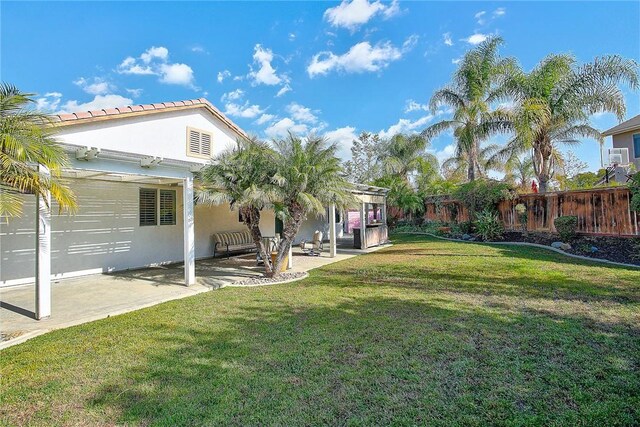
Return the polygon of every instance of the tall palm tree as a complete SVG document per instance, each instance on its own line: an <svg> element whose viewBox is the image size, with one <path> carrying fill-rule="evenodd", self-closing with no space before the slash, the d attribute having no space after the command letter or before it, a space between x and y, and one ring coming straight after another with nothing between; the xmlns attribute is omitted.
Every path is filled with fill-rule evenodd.
<svg viewBox="0 0 640 427"><path fill-rule="evenodd" d="M199 174L200 182L196 193L199 201L208 204L216 204L229 203L232 209L238 209L242 220L251 233L254 243L264 262L266 274L270 276L273 272L272 264L259 227L262 210L273 207L276 200L276 195L270 184L276 172L276 153L265 143L254 138L250 140L239 139L236 146L225 151L215 157Z"/></svg>
<svg viewBox="0 0 640 427"><path fill-rule="evenodd" d="M409 183L411 173L423 171L434 165L438 165L435 156L425 151L428 146L428 141L422 135L416 135L396 134L390 140L385 143L383 153L380 157L386 174L397 175Z"/></svg>
<svg viewBox="0 0 640 427"><path fill-rule="evenodd" d="M635 61L625 59L619 56L608 56L596 58L593 62L578 66L573 56L561 54L548 56L529 73L525 73L516 64L501 87L499 96L507 97L515 101L512 123L515 134L501 154L505 158L531 150L534 171L538 180L540 192L545 192L557 166L557 148L563 144L575 145L580 143L579 138L592 138L602 144L603 138L600 132L589 124L589 118L591 114L602 112L613 112L621 121L624 117L626 110L623 94L618 85L625 82L633 89L638 89L638 65Z"/></svg>
<svg viewBox="0 0 640 427"><path fill-rule="evenodd" d="M277 273L293 242L303 221L310 215L323 216L325 212L325 206L335 203L337 208L342 208L353 203L353 197L350 192L350 185L344 176L341 160L337 156L337 145L329 144L325 138L312 134L303 139L291 133L287 137L273 141L277 156L276 161L277 172L273 179L277 200L276 211L283 219L282 239L273 269Z"/></svg>
<svg viewBox="0 0 640 427"><path fill-rule="evenodd" d="M499 164L494 158L496 152L500 150L500 146L496 144L490 144L483 147L479 147L476 162L475 178L487 178L488 172L492 170L497 171L502 171L503 165ZM452 173L456 175L462 174L463 171L467 169L470 162L468 158L468 153L463 152L461 153L457 153L443 162L442 167Z"/></svg>
<svg viewBox="0 0 640 427"><path fill-rule="evenodd" d="M491 110L490 106L496 99L496 92L500 79L509 72L514 62L511 58L501 58L498 54L498 49L503 40L497 37L488 39L466 54L462 60L451 84L437 91L430 100L430 107L434 115L442 105L453 109L453 118L436 123L423 131L422 135L430 139L446 130L452 129L456 142L456 158L465 161L467 168L467 180L472 181L483 173L479 158L481 151L481 143L492 135L509 129L506 111L502 109Z"/></svg>
<svg viewBox="0 0 640 427"><path fill-rule="evenodd" d="M525 192L529 190L529 186L532 180L535 176L533 165L533 159L529 156L514 156L505 163L504 168L505 175L504 180L514 184L518 187L520 191Z"/></svg>
<svg viewBox="0 0 640 427"><path fill-rule="evenodd" d="M76 200L73 193L61 177L62 169L70 164L67 155L54 138L49 116L34 109L33 94L21 92L17 87L6 83L0 83L0 216L19 216L22 211L22 199L20 193L36 194L43 197L47 202L46 194L50 193L61 209L68 209L72 210L76 208ZM37 165L45 166L50 174L41 173Z"/></svg>

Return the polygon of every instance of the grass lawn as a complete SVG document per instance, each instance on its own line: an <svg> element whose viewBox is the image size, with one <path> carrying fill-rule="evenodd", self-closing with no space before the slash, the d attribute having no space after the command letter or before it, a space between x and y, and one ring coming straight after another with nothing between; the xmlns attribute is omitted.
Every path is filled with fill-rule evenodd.
<svg viewBox="0 0 640 427"><path fill-rule="evenodd" d="M0 419L8 425L93 425L116 424L139 425L487 425L640 425L640 271L580 262L540 249L455 243L418 236L395 236L395 246L313 271L310 278L300 282L260 288L226 288L104 320L54 332L0 352Z"/></svg>

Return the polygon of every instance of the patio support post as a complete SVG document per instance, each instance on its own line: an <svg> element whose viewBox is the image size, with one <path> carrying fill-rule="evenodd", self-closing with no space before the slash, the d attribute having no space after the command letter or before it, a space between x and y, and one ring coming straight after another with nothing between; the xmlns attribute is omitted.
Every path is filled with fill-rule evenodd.
<svg viewBox="0 0 640 427"><path fill-rule="evenodd" d="M36 207L37 211L36 232L36 263L35 300L35 319L40 320L50 317L51 313L51 255L50 251L51 247L51 212L50 208L51 198L50 192L47 192L43 195L37 195L37 200ZM38 170L43 177L49 177L50 173L47 167L40 165Z"/></svg>
<svg viewBox="0 0 640 427"><path fill-rule="evenodd" d="M367 249L366 229L367 215L367 204L364 202L362 202L360 208L360 227L361 231L360 234L361 245L361 249Z"/></svg>
<svg viewBox="0 0 640 427"><path fill-rule="evenodd" d="M330 247L330 257L333 258L336 256L337 243L336 242L336 207L335 203L331 203L329 209L329 221L330 225L329 229Z"/></svg>
<svg viewBox="0 0 640 427"><path fill-rule="evenodd" d="M194 220L194 199L193 176L187 176L183 182L183 213L184 217L183 222L184 230L183 234L184 242L184 271L185 285L188 286L195 284L195 243Z"/></svg>

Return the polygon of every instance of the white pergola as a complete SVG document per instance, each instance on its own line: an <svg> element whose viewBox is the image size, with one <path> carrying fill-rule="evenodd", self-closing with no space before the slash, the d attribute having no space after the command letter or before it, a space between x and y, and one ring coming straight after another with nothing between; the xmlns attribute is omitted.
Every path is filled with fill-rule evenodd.
<svg viewBox="0 0 640 427"><path fill-rule="evenodd" d="M184 282L186 286L195 285L195 241L194 218L194 183L193 172L202 166L198 164L174 160L167 160L114 151L100 151L99 157L94 156L88 160L79 159L74 157L79 147L65 146L72 159L71 168L63 171L63 176L68 178L97 180L126 183L158 184L165 185L171 184L183 186L183 225L184 247ZM51 198L50 193L43 196L37 196L36 247L35 302L35 319L40 320L50 317L51 313L51 212L46 206L50 206ZM48 175L49 171L41 165L39 169L41 174Z"/></svg>

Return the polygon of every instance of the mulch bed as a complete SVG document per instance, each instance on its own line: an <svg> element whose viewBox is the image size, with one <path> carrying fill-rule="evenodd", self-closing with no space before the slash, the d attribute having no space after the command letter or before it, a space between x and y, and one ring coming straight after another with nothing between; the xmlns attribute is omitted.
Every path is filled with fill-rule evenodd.
<svg viewBox="0 0 640 427"><path fill-rule="evenodd" d="M636 265L640 265L640 238L628 238L609 236L589 236L585 235L576 237L571 243L572 249L565 251L572 254ZM558 235L550 233L530 232L525 234L520 232L510 232L503 233L504 238L500 241L509 242L521 242L534 243L549 246L554 242L560 240ZM597 251L593 252L591 247L596 247Z"/></svg>
<svg viewBox="0 0 640 427"><path fill-rule="evenodd" d="M293 272L291 273L281 273L278 277L274 278L262 277L258 277L247 279L233 283L233 286L253 286L273 284L296 279L301 278L307 275L307 272Z"/></svg>

